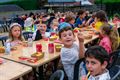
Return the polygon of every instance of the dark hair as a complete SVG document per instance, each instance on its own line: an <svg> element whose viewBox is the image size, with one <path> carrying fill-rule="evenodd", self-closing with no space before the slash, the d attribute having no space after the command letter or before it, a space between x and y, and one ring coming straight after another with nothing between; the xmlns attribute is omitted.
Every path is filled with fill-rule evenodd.
<svg viewBox="0 0 120 80"><path fill-rule="evenodd" d="M71 27L67 26L69 27L66 27L62 28L59 32L59 38L61 38L61 33L65 31L71 30L73 32ZM74 36L74 33L73 34Z"/></svg>
<svg viewBox="0 0 120 80"><path fill-rule="evenodd" d="M117 12L115 15L114 13L114 17L116 17L120 18L119 14Z"/></svg>
<svg viewBox="0 0 120 80"><path fill-rule="evenodd" d="M54 13L50 13L50 16L55 16L55 14Z"/></svg>
<svg viewBox="0 0 120 80"><path fill-rule="evenodd" d="M34 13L30 12L29 15L29 17L34 16Z"/></svg>
<svg viewBox="0 0 120 80"><path fill-rule="evenodd" d="M75 19L75 18L71 16L67 16L65 19L66 22L70 22L70 21Z"/></svg>
<svg viewBox="0 0 120 80"><path fill-rule="evenodd" d="M107 17L105 11L101 10L97 12L95 16L96 17L99 19L101 20L99 21L106 22L107 21Z"/></svg>
<svg viewBox="0 0 120 80"><path fill-rule="evenodd" d="M105 49L101 46L96 45L98 46L93 46L87 49L87 51L85 53L85 58L87 58L88 57L98 59L96 60L100 61L101 64L103 64L105 60L106 61L109 63L109 55Z"/></svg>
<svg viewBox="0 0 120 80"><path fill-rule="evenodd" d="M81 9L80 9L77 15L78 15L78 16L83 14L84 12L85 14L85 10Z"/></svg>

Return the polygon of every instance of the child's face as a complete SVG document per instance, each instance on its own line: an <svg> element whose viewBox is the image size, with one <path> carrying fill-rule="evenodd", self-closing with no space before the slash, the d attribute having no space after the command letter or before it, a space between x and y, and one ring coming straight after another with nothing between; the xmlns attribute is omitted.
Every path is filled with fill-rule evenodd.
<svg viewBox="0 0 120 80"><path fill-rule="evenodd" d="M58 27L58 25L55 25L51 26L51 28L56 30Z"/></svg>
<svg viewBox="0 0 120 80"><path fill-rule="evenodd" d="M119 18L118 17L114 17L113 20L118 20Z"/></svg>
<svg viewBox="0 0 120 80"><path fill-rule="evenodd" d="M46 32L46 27L47 29L46 24L41 24L40 27L39 25L37 29L40 30L41 34L43 32Z"/></svg>
<svg viewBox="0 0 120 80"><path fill-rule="evenodd" d="M85 11L84 13L80 15L80 18L85 18L86 14Z"/></svg>
<svg viewBox="0 0 120 80"><path fill-rule="evenodd" d="M100 21L96 16L95 18L95 22L96 22Z"/></svg>
<svg viewBox="0 0 120 80"><path fill-rule="evenodd" d="M103 64L99 63L101 62L94 58L87 57L86 60L86 66L88 71L90 71L90 75L95 76L102 74L104 70L105 70L107 65L106 61L105 60Z"/></svg>
<svg viewBox="0 0 120 80"><path fill-rule="evenodd" d="M74 24L75 20L76 19L73 19L69 22L72 24Z"/></svg>
<svg viewBox="0 0 120 80"><path fill-rule="evenodd" d="M19 26L14 26L11 31L13 37L18 38L20 36L21 32L21 30Z"/></svg>
<svg viewBox="0 0 120 80"><path fill-rule="evenodd" d="M105 30L104 32L101 28L100 31L99 30L101 37L104 37L105 33Z"/></svg>
<svg viewBox="0 0 120 80"><path fill-rule="evenodd" d="M66 31L65 31L61 33L61 40L64 45L64 46L69 47L71 47L73 43L74 39L74 36L72 31L70 30Z"/></svg>

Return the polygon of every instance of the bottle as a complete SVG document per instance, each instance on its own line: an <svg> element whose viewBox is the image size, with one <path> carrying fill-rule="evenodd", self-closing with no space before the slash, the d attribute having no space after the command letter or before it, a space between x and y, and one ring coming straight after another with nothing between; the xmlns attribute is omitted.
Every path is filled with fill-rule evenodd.
<svg viewBox="0 0 120 80"><path fill-rule="evenodd" d="M84 80L83 78L86 78L86 68L85 68L85 63L83 62L80 64L80 74L79 75L80 77L79 77L79 80ZM85 80L86 80L86 79Z"/></svg>
<svg viewBox="0 0 120 80"><path fill-rule="evenodd" d="M48 44L48 52L50 53L54 53L54 45L53 41L50 41Z"/></svg>
<svg viewBox="0 0 120 80"><path fill-rule="evenodd" d="M28 46L31 47L33 46L33 42L32 38L28 38Z"/></svg>
<svg viewBox="0 0 120 80"><path fill-rule="evenodd" d="M10 54L11 46L10 42L7 42L5 45L5 52L7 55Z"/></svg>

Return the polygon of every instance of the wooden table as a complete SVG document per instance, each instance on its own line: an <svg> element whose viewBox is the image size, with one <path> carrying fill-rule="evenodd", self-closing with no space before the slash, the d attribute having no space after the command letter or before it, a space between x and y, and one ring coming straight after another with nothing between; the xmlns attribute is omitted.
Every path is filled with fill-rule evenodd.
<svg viewBox="0 0 120 80"><path fill-rule="evenodd" d="M80 33L82 33L84 35L82 36L87 35L92 35L92 38L90 39L84 39L84 44L87 44L96 39L99 38L99 37L100 36L95 34L96 31L92 28L83 27L85 28L80 28ZM77 35L77 34L76 32L75 35L76 37ZM77 43L78 42L77 39L77 37L76 38Z"/></svg>
<svg viewBox="0 0 120 80"><path fill-rule="evenodd" d="M47 45L48 42L42 40L40 41L34 42L33 47L29 47L17 46L17 50L13 51L11 51L9 55L1 55L0 57L11 60L25 64L33 67L38 67L47 63L59 57L60 53L59 52L49 53L48 54ZM44 55L44 57L35 63L31 63L26 61L21 61L19 58L19 57L24 56L28 57L32 54L36 52L36 43L41 43L43 48L43 52L45 52Z"/></svg>
<svg viewBox="0 0 120 80"><path fill-rule="evenodd" d="M33 43L33 47L29 47L17 46L17 50L13 51L11 51L10 55L1 55L0 57L11 60L25 64L33 67L38 67L47 63L59 57L60 55L60 53L59 52L49 53L48 52L48 48L47 50L48 46L47 47L48 43L49 42L42 40L38 41ZM43 52L45 52L44 56L45 57L41 59L35 63L31 63L26 61L22 61L18 58L21 56L27 56L28 57L32 54L36 52L36 43L41 43L43 48ZM92 41L93 40L97 39L98 37L98 35L95 35L90 39L85 40L84 44L86 44Z"/></svg>
<svg viewBox="0 0 120 80"><path fill-rule="evenodd" d="M32 71L32 67L31 67L18 63L4 59L3 58L3 62L4 63L0 64L0 80L14 80L21 77L26 74Z"/></svg>
<svg viewBox="0 0 120 80"><path fill-rule="evenodd" d="M42 74L43 70L43 65L60 57L60 53L59 52L49 53L48 52L47 47L47 43L49 42L41 40L33 43L33 47L29 47L17 46L17 50L13 51L11 51L9 55L7 55L1 54L0 57L10 60L24 64L29 66L33 67L34 74L35 73L39 73L37 74L40 76L39 79L42 80L43 80L43 77L41 78L41 74L43 76L43 72ZM31 63L26 61L22 61L18 58L21 56L25 56L29 57L31 54L36 52L36 43L41 43L43 48L43 52L45 52L44 57L35 63ZM37 72L36 68L40 68L38 70L38 72Z"/></svg>
<svg viewBox="0 0 120 80"><path fill-rule="evenodd" d="M48 46L47 48L48 42L49 41L39 40L41 41L37 41L33 43L33 47L29 47L17 46L17 50L13 51L10 51L12 52L8 55L0 55L0 57L10 60L21 63L28 65L34 68L36 68L42 66L47 63L56 59L60 57L60 52L55 52L50 54L49 52L48 54L48 48L47 50ZM43 48L43 52L45 52L44 57L35 63L31 63L26 61L22 61L18 58L21 56L25 56L29 57L31 54L36 52L36 43L41 43ZM87 40L86 39L84 44L86 44L99 37L97 36L99 35L94 35L91 39Z"/></svg>

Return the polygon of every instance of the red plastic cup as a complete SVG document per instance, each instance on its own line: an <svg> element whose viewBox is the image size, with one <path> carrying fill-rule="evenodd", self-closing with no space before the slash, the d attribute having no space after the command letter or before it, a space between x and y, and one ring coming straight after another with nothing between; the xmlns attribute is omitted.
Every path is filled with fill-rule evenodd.
<svg viewBox="0 0 120 80"><path fill-rule="evenodd" d="M37 45L36 43L36 52L42 52L42 44L38 43Z"/></svg>
<svg viewBox="0 0 120 80"><path fill-rule="evenodd" d="M48 52L50 53L54 53L54 44L53 43L49 43L48 46Z"/></svg>

